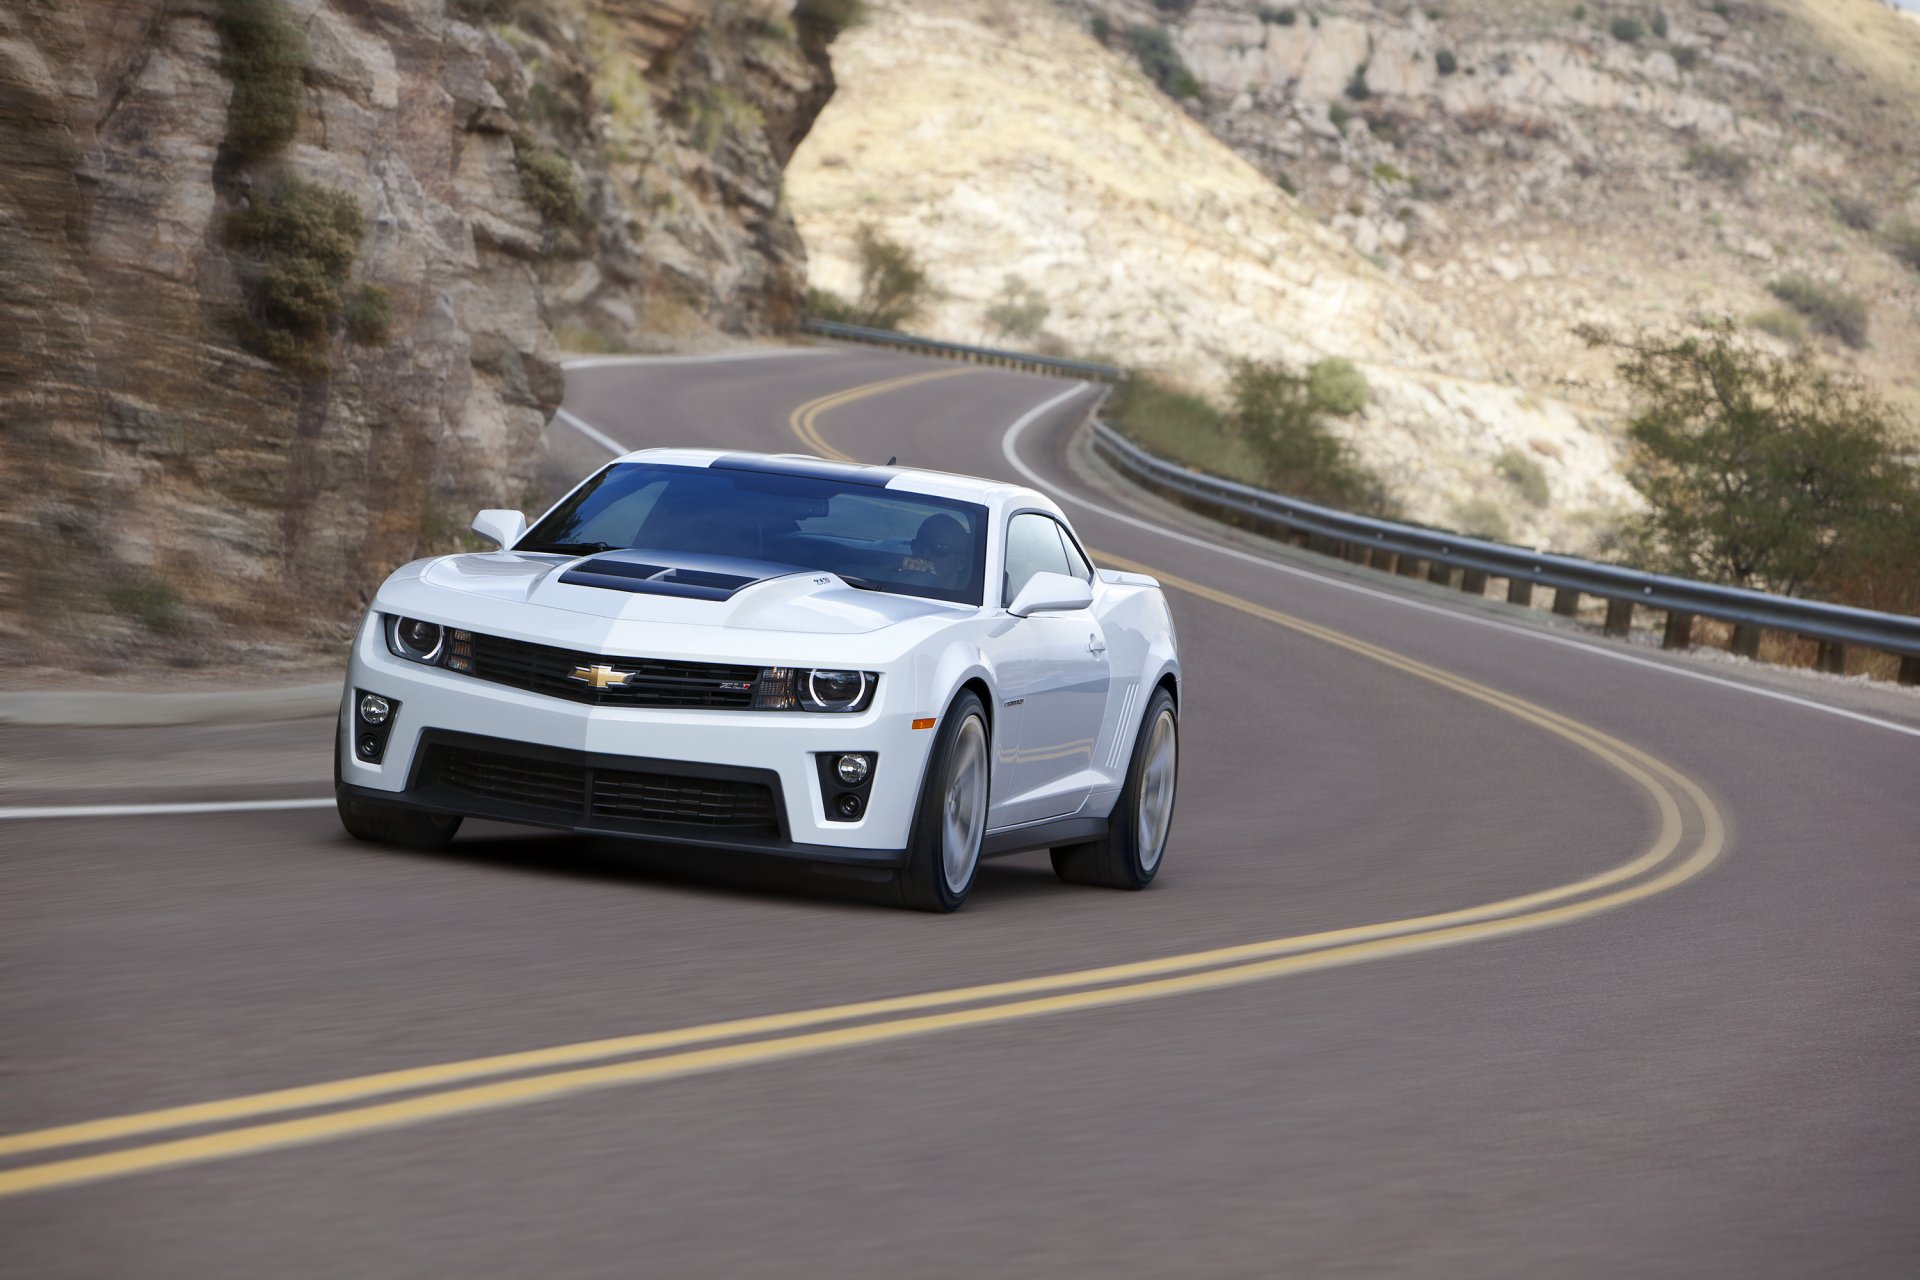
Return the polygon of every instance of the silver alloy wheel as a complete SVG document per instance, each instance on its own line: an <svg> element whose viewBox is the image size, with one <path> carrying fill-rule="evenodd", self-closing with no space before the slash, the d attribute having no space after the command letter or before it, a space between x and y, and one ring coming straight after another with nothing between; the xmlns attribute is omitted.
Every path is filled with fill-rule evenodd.
<svg viewBox="0 0 1920 1280"><path fill-rule="evenodd" d="M944 877L950 893L963 894L972 879L983 839L986 815L988 776L986 734L979 716L969 716L961 726L950 753L943 809L941 857Z"/></svg>
<svg viewBox="0 0 1920 1280"><path fill-rule="evenodd" d="M1171 707L1162 709L1149 729L1136 806L1137 841L1140 867L1145 873L1155 870L1169 833L1174 799L1177 765L1177 729Z"/></svg>

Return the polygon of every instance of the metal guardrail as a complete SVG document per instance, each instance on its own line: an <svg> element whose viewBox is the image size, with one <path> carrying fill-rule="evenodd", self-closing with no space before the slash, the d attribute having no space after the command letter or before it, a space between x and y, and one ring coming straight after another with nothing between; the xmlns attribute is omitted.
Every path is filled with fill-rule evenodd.
<svg viewBox="0 0 1920 1280"><path fill-rule="evenodd" d="M803 331L830 338L888 346L925 354L1051 375L1094 379L1111 383L1123 382L1128 374L1120 367L1092 362L1045 356L1032 353L954 343L893 331L807 317L802 322Z"/></svg>
<svg viewBox="0 0 1920 1280"><path fill-rule="evenodd" d="M1455 569L1462 571L1460 589L1482 595L1491 576L1509 580L1509 601L1529 605L1534 586L1555 588L1554 613L1573 617L1583 593L1608 601L1606 632L1623 636L1630 628L1634 606L1666 611L1665 648L1688 647L1694 616L1734 623L1733 651L1755 657L1762 627L1820 641L1820 670L1843 671L1847 645L1900 655L1899 682L1920 684L1920 619L1697 581L1526 549L1439 530L1351 514L1196 472L1147 452L1102 421L1093 421L1095 450L1135 481L1200 505L1270 523L1304 539L1310 549L1390 571L1417 576L1424 565L1429 580L1452 585Z"/></svg>

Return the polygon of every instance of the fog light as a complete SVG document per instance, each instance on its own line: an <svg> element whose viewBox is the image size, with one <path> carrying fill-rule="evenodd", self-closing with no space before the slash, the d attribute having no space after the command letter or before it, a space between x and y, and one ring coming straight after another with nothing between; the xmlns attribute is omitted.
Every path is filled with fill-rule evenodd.
<svg viewBox="0 0 1920 1280"><path fill-rule="evenodd" d="M381 751L381 745L379 739L373 734L362 735L357 744L358 754L363 758L371 760L377 759Z"/></svg>
<svg viewBox="0 0 1920 1280"><path fill-rule="evenodd" d="M843 754L836 760L835 771L840 782L848 786L857 786L865 782L869 774L870 768L867 757L860 754Z"/></svg>
<svg viewBox="0 0 1920 1280"><path fill-rule="evenodd" d="M369 693L362 696L358 704L359 717L367 724L377 726L386 722L391 712L390 704L385 698Z"/></svg>
<svg viewBox="0 0 1920 1280"><path fill-rule="evenodd" d="M834 801L834 808L837 816L844 820L853 820L859 817L863 808L862 800L858 795L850 794L843 794Z"/></svg>

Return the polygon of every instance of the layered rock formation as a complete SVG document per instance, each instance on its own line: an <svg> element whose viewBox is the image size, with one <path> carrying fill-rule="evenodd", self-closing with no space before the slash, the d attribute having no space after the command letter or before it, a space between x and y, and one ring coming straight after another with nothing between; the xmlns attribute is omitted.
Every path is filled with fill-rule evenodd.
<svg viewBox="0 0 1920 1280"><path fill-rule="evenodd" d="M823 29L791 21L792 0L557 0L519 5L467 0L4 0L0 15L0 442L8 491L0 522L10 550L0 571L0 646L12 663L73 649L197 663L255 640L284 650L307 639L329 645L387 567L455 540L475 507L520 504L539 460L540 433L561 392L555 335L612 349L691 329L762 330L791 324L800 294L805 251L777 200L781 167L831 90Z"/></svg>

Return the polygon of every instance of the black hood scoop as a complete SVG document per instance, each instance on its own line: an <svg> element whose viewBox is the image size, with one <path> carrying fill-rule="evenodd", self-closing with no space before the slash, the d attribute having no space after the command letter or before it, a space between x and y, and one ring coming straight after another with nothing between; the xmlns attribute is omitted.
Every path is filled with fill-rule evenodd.
<svg viewBox="0 0 1920 1280"><path fill-rule="evenodd" d="M642 548L600 554L576 563L559 577L561 583L637 593L719 601L729 600L737 592L756 583L801 572L794 566L734 557L683 552L659 552Z"/></svg>

